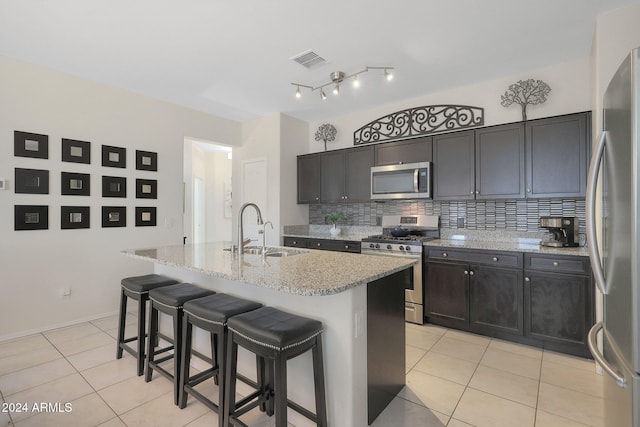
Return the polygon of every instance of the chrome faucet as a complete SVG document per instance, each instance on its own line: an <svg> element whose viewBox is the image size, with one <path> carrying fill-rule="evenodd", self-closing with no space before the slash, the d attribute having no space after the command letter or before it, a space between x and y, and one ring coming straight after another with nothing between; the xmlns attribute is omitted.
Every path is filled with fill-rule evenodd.
<svg viewBox="0 0 640 427"><path fill-rule="evenodd" d="M267 224L269 224L272 230L273 228L273 224L271 221L267 221L263 223L263 229L259 231L259 234L262 234L262 255L264 256L266 253L266 228Z"/></svg>
<svg viewBox="0 0 640 427"><path fill-rule="evenodd" d="M263 225L264 223L262 217L261 212L258 206L253 203L249 202L242 205L239 211L238 218L238 254L243 254L244 247L248 242L244 242L243 227L243 212L247 207L252 206L256 210L257 214L257 225Z"/></svg>

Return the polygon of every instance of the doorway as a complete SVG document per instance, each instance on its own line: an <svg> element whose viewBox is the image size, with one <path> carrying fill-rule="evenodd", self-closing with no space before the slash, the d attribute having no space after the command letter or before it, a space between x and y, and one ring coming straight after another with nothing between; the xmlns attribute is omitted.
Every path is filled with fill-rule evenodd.
<svg viewBox="0 0 640 427"><path fill-rule="evenodd" d="M230 241L232 237L231 198L232 147L213 142L190 138L184 138L184 163L183 168L184 198L183 205L184 243L191 243L195 244L214 241Z"/></svg>

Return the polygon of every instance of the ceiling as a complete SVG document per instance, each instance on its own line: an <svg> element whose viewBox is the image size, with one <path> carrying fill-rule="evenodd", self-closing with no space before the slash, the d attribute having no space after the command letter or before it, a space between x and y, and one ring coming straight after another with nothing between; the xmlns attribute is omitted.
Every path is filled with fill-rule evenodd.
<svg viewBox="0 0 640 427"><path fill-rule="evenodd" d="M510 75L526 75L529 70L589 56L596 15L640 0L341 0L224 0L1 0L0 5L0 54L230 119L243 121L279 112L311 122L354 111L467 84ZM338 97L327 91L328 99L321 101L318 91L301 90L303 97L296 100L294 82L315 86L328 82L331 71L342 71L349 75L368 66L395 66L393 82L384 81L381 70L362 74L360 88L344 87ZM308 70L289 58L310 49L324 58L326 63Z"/></svg>

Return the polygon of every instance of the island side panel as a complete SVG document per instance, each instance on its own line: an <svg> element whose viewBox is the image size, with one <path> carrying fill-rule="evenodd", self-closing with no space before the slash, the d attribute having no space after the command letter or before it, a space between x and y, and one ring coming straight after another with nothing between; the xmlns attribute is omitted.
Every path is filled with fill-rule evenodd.
<svg viewBox="0 0 640 427"><path fill-rule="evenodd" d="M368 398L368 423L371 424L405 385L406 372L405 347L405 290L411 285L413 268L409 268L372 282L367 285L367 324Z"/></svg>
<svg viewBox="0 0 640 427"><path fill-rule="evenodd" d="M155 264L155 272L203 287L259 302L263 304L293 313L322 321L324 326L323 339L324 364L329 426L340 426L367 427L367 337L366 330L362 331L356 336L355 316L357 312L362 317L367 311L367 286L363 285L330 296L304 296L292 294L212 276L177 267ZM288 395L290 399L315 412L312 363L311 352L288 361ZM251 379L255 377L255 359L249 354L240 352L238 361L240 372L246 373ZM289 409L289 422L298 427L314 427L314 423ZM195 347L203 351L208 351L208 337L196 331ZM238 392L243 393L245 389L239 388Z"/></svg>

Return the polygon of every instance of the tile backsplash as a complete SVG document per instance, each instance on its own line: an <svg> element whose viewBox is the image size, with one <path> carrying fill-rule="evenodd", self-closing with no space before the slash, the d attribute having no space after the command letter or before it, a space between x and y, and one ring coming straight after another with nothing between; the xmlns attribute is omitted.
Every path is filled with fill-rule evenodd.
<svg viewBox="0 0 640 427"><path fill-rule="evenodd" d="M326 224L325 217L332 212L341 212L347 217L340 223L357 226L379 226L381 215L415 215L419 214L440 216L441 229L496 230L505 230L525 233L545 231L539 228L539 216L562 216L577 217L579 221L579 241L583 246L585 242L585 199L528 199L526 200L482 200L460 201L408 200L362 203L313 204L309 206L309 224ZM464 227L457 227L460 217L464 222Z"/></svg>

